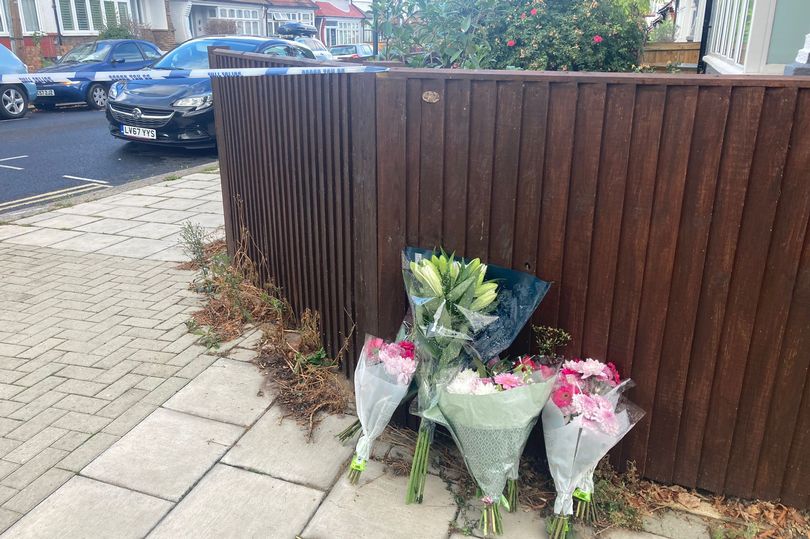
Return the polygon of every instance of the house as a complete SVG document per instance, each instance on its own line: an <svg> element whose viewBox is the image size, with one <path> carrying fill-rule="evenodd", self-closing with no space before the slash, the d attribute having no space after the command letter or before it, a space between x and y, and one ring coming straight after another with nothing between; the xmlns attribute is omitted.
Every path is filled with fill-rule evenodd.
<svg viewBox="0 0 810 539"><path fill-rule="evenodd" d="M321 1L316 1L317 6L316 17L316 27L318 28L321 41L328 47L336 45L342 45L360 43L364 42L364 27L367 17L358 7L348 0L332 0L331 2Z"/></svg>
<svg viewBox="0 0 810 539"><path fill-rule="evenodd" d="M206 35L209 21L216 19L234 20L237 34L267 36L276 34L279 25L291 21L298 21L314 26L317 6L310 0L168 0L170 17L173 22L176 42L181 42L194 37Z"/></svg>
<svg viewBox="0 0 810 539"><path fill-rule="evenodd" d="M810 11L807 0L679 0L675 11L676 41L701 41L707 4L710 9L711 23L708 29L708 40L703 46L706 72L725 74L782 74L786 65L792 62L805 40L805 35L810 33Z"/></svg>
<svg viewBox="0 0 810 539"><path fill-rule="evenodd" d="M40 68L44 60L52 60L79 44L97 39L99 32L109 25L130 25L138 36L156 43L163 49L170 49L174 43L174 35L166 11L165 0L0 0L0 44L12 49L32 69Z"/></svg>

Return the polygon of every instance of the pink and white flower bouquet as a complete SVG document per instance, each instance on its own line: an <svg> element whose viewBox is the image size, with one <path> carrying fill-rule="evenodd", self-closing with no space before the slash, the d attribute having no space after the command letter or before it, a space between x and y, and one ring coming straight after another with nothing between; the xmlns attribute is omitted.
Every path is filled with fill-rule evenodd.
<svg viewBox="0 0 810 539"><path fill-rule="evenodd" d="M406 395L417 366L413 343L406 340L394 343L385 343L382 338L367 336L355 371L354 380L357 413L361 426L362 434L357 443L355 455L350 465L349 480L356 484L370 457L373 441L383 432L395 410Z"/></svg>
<svg viewBox="0 0 810 539"><path fill-rule="evenodd" d="M501 505L509 509L509 501L504 495L504 489L519 460L529 436L552 390L557 369L541 365L528 357L518 361L508 370L483 376L473 369L462 369L439 393L437 406L425 412L425 416L448 427L463 457L468 470L481 490L484 507L481 519L483 534L502 533Z"/></svg>
<svg viewBox="0 0 810 539"><path fill-rule="evenodd" d="M549 534L552 539L565 537L569 530L569 517L574 514L574 498L578 501L577 516L595 518L594 506L591 502L593 493L593 473L597 464L614 445L618 443L643 416L643 411L622 397L622 392L631 386L629 380L622 381L616 368L611 362L606 364L594 359L577 359L563 364L549 400L542 412L544 436L549 465L557 493L554 509L555 517L549 520Z"/></svg>

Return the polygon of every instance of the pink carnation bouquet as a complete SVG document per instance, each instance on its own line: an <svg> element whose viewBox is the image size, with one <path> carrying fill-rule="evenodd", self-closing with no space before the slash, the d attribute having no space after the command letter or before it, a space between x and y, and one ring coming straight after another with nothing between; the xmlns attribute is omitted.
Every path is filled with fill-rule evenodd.
<svg viewBox="0 0 810 539"><path fill-rule="evenodd" d="M569 519L572 515L592 521L597 519L593 496L593 474L597 464L615 444L619 442L643 415L641 410L621 396L622 392L631 386L629 380L622 381L614 364L588 358L563 362L549 401L542 411L545 444L551 473L554 480L557 493L554 509L554 517L548 521L548 531L551 539L557 539L567 536L569 529ZM574 500L577 504L575 513Z"/></svg>
<svg viewBox="0 0 810 539"><path fill-rule="evenodd" d="M370 457L373 441L383 432L395 410L406 395L417 366L413 343L405 340L393 343L387 343L380 338L368 336L359 358L354 377L355 393L357 413L362 430L362 434L357 443L354 457L351 462L348 476L351 483L356 484Z"/></svg>
<svg viewBox="0 0 810 539"><path fill-rule="evenodd" d="M504 490L511 477L516 477L518 463L528 438L552 389L557 372L555 368L542 365L530 356L513 362L499 363L500 369L483 374L471 369L462 369L439 393L437 406L426 411L424 416L447 427L463 456L468 470L475 480L482 494L483 509L480 524L484 534L502 533L501 505L510 511L510 497L504 496Z"/></svg>

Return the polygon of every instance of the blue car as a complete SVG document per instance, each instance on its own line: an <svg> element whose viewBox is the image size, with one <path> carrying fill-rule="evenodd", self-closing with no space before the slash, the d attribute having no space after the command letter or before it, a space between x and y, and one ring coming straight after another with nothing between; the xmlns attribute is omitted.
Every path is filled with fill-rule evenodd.
<svg viewBox="0 0 810 539"><path fill-rule="evenodd" d="M36 86L32 84L0 84L0 118L5 119L11 119L22 118L27 112L29 103L33 101L36 97ZM18 74L27 73L27 66L20 60L7 48L0 44L0 74Z"/></svg>
<svg viewBox="0 0 810 539"><path fill-rule="evenodd" d="M102 40L80 45L63 56L58 63L40 70L38 73L61 72L133 71L141 69L151 64L162 55L158 47L152 43L141 40L125 39L123 40ZM95 109L104 109L107 102L107 94L110 83L106 82L78 81L37 84L37 101L34 106L39 109L52 109L57 105L63 104L84 103Z"/></svg>

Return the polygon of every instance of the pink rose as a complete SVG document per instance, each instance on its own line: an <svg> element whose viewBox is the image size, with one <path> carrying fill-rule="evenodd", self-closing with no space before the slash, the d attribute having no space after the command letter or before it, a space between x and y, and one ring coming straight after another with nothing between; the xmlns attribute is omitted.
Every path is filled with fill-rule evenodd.
<svg viewBox="0 0 810 539"><path fill-rule="evenodd" d="M602 43L603 39L600 35L596 35L594 36L593 37L593 42L596 44Z"/></svg>
<svg viewBox="0 0 810 539"><path fill-rule="evenodd" d="M523 381L519 377L512 373L502 373L494 376L494 382L502 387L506 390L511 389L525 385Z"/></svg>

